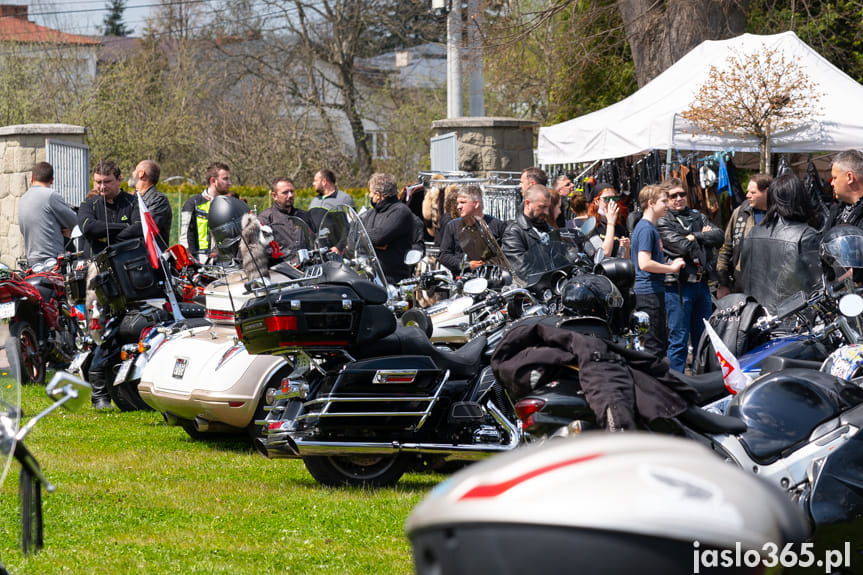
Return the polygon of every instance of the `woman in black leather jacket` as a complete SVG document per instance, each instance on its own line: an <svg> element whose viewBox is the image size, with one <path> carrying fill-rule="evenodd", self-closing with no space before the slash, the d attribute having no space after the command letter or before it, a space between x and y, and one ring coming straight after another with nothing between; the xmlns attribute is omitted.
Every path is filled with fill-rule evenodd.
<svg viewBox="0 0 863 575"><path fill-rule="evenodd" d="M820 239L816 231L806 223L812 210L802 182L796 175L788 173L777 177L769 186L767 198L768 209L761 223L753 228L743 242L741 266L744 293L752 296L762 305L773 312L781 301L801 291L811 293L820 284L821 270L818 247Z"/></svg>

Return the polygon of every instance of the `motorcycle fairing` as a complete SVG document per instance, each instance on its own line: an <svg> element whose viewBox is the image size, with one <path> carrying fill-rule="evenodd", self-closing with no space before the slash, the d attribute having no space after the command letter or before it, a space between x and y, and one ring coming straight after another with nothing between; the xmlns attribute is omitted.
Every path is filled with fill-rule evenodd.
<svg viewBox="0 0 863 575"><path fill-rule="evenodd" d="M763 465L771 463L806 442L815 428L820 424L837 416L850 407L863 403L863 390L828 374L817 371L804 369L789 369L759 377L729 404L727 414L741 419L747 424L747 431L739 436L741 443L751 459Z"/></svg>
<svg viewBox="0 0 863 575"><path fill-rule="evenodd" d="M826 348L812 336L805 334L801 335L792 335L776 338L754 348L739 358L740 368L747 372L757 374L761 369L760 363L768 357L775 355L791 357L796 359L820 361L828 355Z"/></svg>
<svg viewBox="0 0 863 575"><path fill-rule="evenodd" d="M825 458L822 463L812 486L808 504L810 515L818 526L830 524L845 524L850 527L852 523L857 523L858 531L863 525L863 435L858 433L851 436ZM858 428L863 426L863 411L856 410L852 421L846 422Z"/></svg>

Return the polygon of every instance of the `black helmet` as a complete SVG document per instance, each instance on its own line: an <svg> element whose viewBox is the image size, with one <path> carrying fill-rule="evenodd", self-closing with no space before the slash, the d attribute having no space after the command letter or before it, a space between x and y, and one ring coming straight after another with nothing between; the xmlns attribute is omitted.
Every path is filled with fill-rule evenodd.
<svg viewBox="0 0 863 575"><path fill-rule="evenodd" d="M600 275L584 274L570 279L564 284L561 294L563 306L572 314L579 316L587 316L596 317L608 321L611 309L623 307L624 302L619 290L608 277Z"/></svg>
<svg viewBox="0 0 863 575"><path fill-rule="evenodd" d="M216 243L220 254L225 257L232 257L236 256L242 228L242 217L251 211L249 206L244 202L231 196L218 196L211 201L208 216L208 227Z"/></svg>

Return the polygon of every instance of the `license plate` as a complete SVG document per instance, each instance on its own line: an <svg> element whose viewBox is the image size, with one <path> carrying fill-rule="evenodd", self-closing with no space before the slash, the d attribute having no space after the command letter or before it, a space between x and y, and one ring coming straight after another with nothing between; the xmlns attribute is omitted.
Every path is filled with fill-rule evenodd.
<svg viewBox="0 0 863 575"><path fill-rule="evenodd" d="M79 373L83 364L91 352L89 351L84 351L78 353L75 357L71 363L69 367L69 372L75 374Z"/></svg>
<svg viewBox="0 0 863 575"><path fill-rule="evenodd" d="M8 301L10 302L0 303L0 319L5 319L9 318L14 317L15 313L15 301Z"/></svg>
<svg viewBox="0 0 863 575"><path fill-rule="evenodd" d="M132 365L134 361L134 358L129 358L122 362L115 378L114 382L114 386L117 386L125 382L127 376Z"/></svg>
<svg viewBox="0 0 863 575"><path fill-rule="evenodd" d="M173 378L182 379L185 371L188 364L188 359L184 358L177 358L175 364L172 374Z"/></svg>

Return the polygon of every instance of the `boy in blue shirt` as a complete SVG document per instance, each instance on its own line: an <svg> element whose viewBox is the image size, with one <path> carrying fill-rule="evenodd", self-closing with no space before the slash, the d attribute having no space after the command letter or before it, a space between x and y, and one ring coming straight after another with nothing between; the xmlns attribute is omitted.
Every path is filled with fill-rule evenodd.
<svg viewBox="0 0 863 575"><path fill-rule="evenodd" d="M664 263L661 239L655 223L667 212L668 201L666 191L659 186L647 185L639 192L639 200L643 213L643 217L634 228L631 240L631 257L636 267L636 278L634 288L637 310L646 312L650 318L650 325L648 331L642 335L641 341L645 351L665 358L668 342L666 319L664 274L677 272L685 266L684 258L676 258L668 263Z"/></svg>

